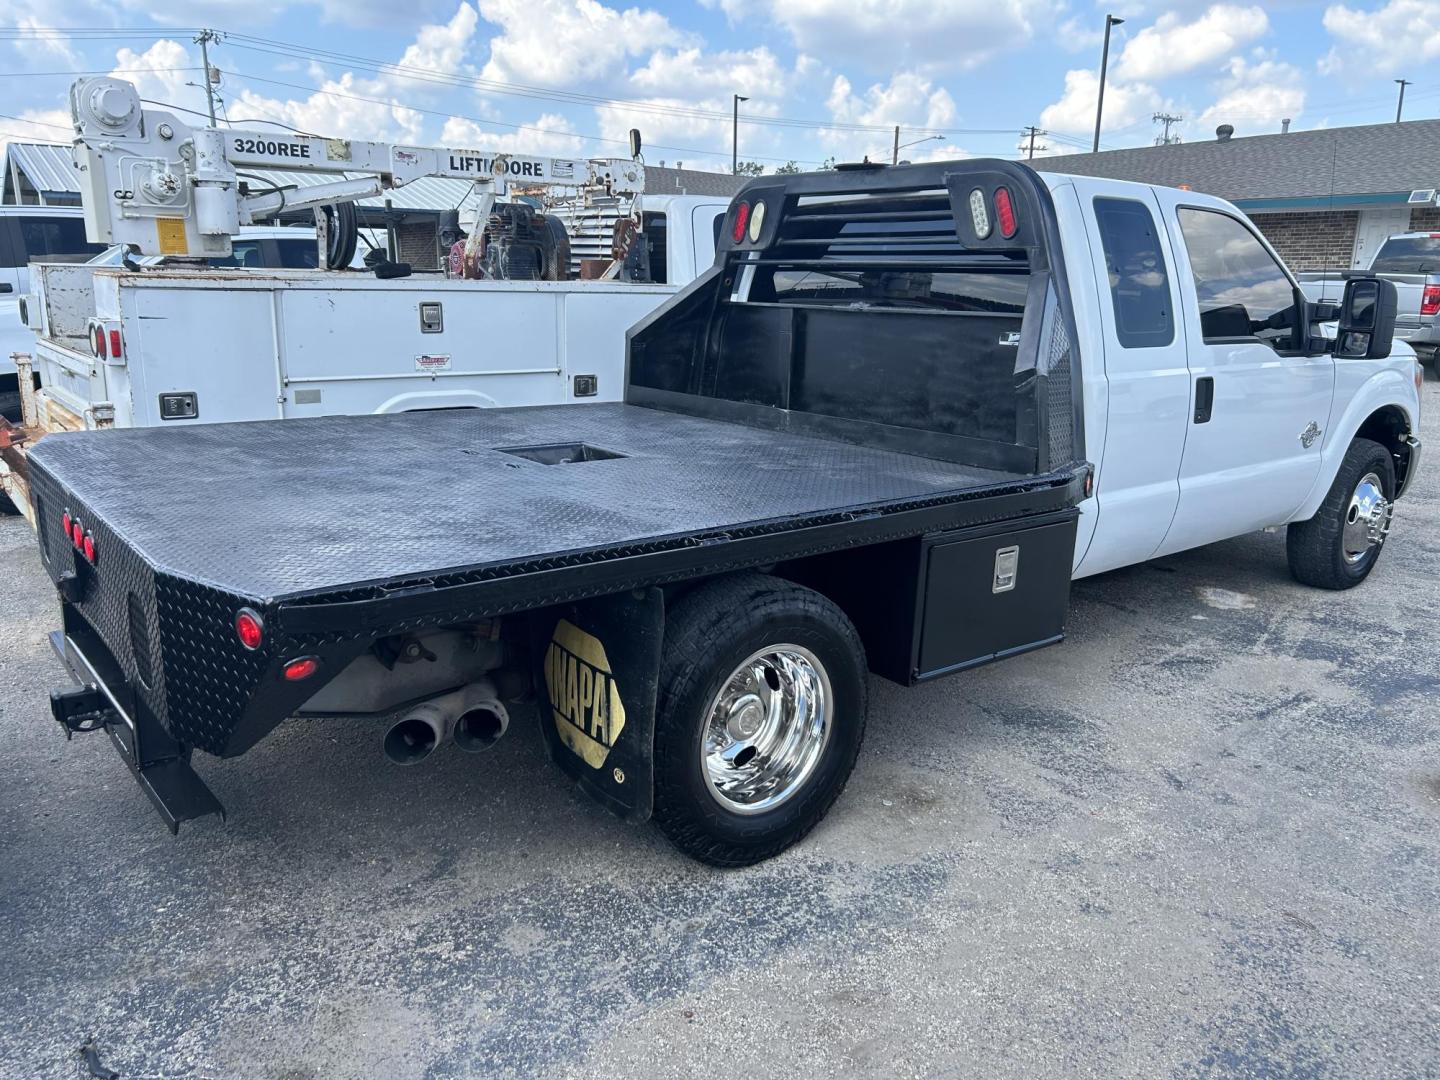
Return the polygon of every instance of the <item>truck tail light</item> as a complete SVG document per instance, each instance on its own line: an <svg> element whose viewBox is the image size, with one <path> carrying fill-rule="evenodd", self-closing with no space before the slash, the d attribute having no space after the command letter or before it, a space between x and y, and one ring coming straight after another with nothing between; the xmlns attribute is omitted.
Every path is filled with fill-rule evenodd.
<svg viewBox="0 0 1440 1080"><path fill-rule="evenodd" d="M318 670L319 662L317 658L312 656L306 656L293 659L287 662L282 669L282 673L285 680L295 682L301 681L311 676Z"/></svg>
<svg viewBox="0 0 1440 1080"><path fill-rule="evenodd" d="M237 614L235 620L235 628L237 636L244 647L252 651L259 649L263 641L263 621L258 613L249 608L241 608Z"/></svg>
<svg viewBox="0 0 1440 1080"><path fill-rule="evenodd" d="M102 360L106 359L106 336L102 327L98 325L92 325L90 333L92 352L95 357Z"/></svg>
<svg viewBox="0 0 1440 1080"><path fill-rule="evenodd" d="M750 203L742 202L737 205L732 231L733 243L740 244L745 238L750 212Z"/></svg>
<svg viewBox="0 0 1440 1080"><path fill-rule="evenodd" d="M1433 315L1440 314L1440 285L1426 285L1423 290L1421 308L1421 315Z"/></svg>
<svg viewBox="0 0 1440 1080"><path fill-rule="evenodd" d="M1017 232L1018 226L1011 195L1006 187L998 187L994 194L994 200L997 222L1001 236L1007 240L1013 238Z"/></svg>
<svg viewBox="0 0 1440 1080"><path fill-rule="evenodd" d="M121 333L118 328L113 328L108 331L109 345L109 357L113 360L120 360L123 356L123 351Z"/></svg>

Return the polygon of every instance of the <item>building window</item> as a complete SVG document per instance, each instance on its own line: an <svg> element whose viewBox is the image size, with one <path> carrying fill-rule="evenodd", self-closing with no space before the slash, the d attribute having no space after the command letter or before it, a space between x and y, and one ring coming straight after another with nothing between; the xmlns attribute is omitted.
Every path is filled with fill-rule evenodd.
<svg viewBox="0 0 1440 1080"><path fill-rule="evenodd" d="M1095 198L1094 209L1103 248L1114 313L1116 333L1121 345L1127 348L1164 347L1174 340L1173 312L1167 270L1153 214L1143 203L1134 200L1113 198Z"/></svg>
<svg viewBox="0 0 1440 1080"><path fill-rule="evenodd" d="M1195 283L1202 334L1206 342L1255 337L1278 348L1288 346L1293 339L1295 289L1287 274L1249 229L1238 220L1218 211L1181 208L1178 217Z"/></svg>

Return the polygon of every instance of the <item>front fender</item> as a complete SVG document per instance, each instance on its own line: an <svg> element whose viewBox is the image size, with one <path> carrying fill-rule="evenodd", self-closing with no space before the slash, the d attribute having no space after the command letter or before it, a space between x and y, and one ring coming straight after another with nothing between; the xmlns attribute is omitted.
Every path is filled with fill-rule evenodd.
<svg viewBox="0 0 1440 1080"><path fill-rule="evenodd" d="M1351 396L1349 402L1336 420L1332 420L1324 441L1320 469L1310 492L1291 520L1304 521L1314 516L1332 485L1346 451L1364 422L1374 413L1386 407L1398 408L1404 415L1409 431L1413 434L1418 428L1419 401L1413 377L1402 373L1397 367L1387 367L1370 375Z"/></svg>

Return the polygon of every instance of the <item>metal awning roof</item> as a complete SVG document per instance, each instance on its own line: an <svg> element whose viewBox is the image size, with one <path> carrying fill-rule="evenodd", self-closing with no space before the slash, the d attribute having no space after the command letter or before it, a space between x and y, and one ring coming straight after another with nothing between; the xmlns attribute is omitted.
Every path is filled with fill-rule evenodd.
<svg viewBox="0 0 1440 1080"><path fill-rule="evenodd" d="M35 189L43 194L80 193L71 157L71 149L68 145L12 142L6 146L6 177L15 169L24 175Z"/></svg>

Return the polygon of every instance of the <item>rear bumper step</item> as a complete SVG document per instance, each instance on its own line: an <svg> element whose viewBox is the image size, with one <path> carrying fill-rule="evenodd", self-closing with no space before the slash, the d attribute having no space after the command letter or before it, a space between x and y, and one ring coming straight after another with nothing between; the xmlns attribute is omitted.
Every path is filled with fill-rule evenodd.
<svg viewBox="0 0 1440 1080"><path fill-rule="evenodd" d="M87 650L73 637L56 630L49 635L52 648L80 687L51 692L51 711L68 735L104 728L120 755L172 833L177 833L181 822L215 814L225 819L225 809L190 765L190 749L177 743L144 708L137 708L122 675L110 665L101 650Z"/></svg>

